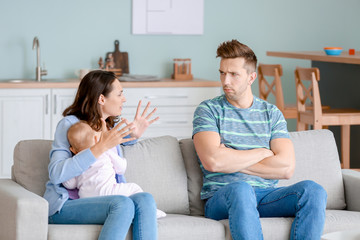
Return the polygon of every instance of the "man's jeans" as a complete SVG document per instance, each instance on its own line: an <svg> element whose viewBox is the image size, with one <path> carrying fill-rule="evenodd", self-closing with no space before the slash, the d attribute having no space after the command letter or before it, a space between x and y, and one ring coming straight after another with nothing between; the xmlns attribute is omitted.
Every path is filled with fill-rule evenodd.
<svg viewBox="0 0 360 240"><path fill-rule="evenodd" d="M156 204L151 194L143 192L132 195L128 197L118 195L87 198L66 201L61 210L61 211L49 217L49 224L103 224L102 230L98 239L102 240L119 239L125 239L126 236L131 224L133 224L133 240L157 240L157 234Z"/></svg>
<svg viewBox="0 0 360 240"><path fill-rule="evenodd" d="M291 186L276 188L261 188L253 187L244 182L239 182L228 184L217 191L214 196L208 199L205 206L205 216L214 220L229 219L230 230L233 240L258 240L263 239L260 217L295 217L291 229L290 239L295 240L319 240L323 231L324 224L327 195L326 191L318 184L312 181L302 181Z"/></svg>

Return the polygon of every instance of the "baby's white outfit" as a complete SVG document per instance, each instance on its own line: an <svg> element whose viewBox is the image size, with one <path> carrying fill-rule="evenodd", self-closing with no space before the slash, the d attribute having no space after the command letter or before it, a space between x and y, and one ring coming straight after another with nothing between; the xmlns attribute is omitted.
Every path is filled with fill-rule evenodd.
<svg viewBox="0 0 360 240"><path fill-rule="evenodd" d="M78 188L79 190L78 194L80 198L100 196L113 195L119 195L128 196L144 191L137 184L133 183L117 183L115 177L115 173L120 174L124 174L126 170L127 164L126 159L121 157L118 155L116 147L115 147L105 152L97 159L95 163L91 165L89 169L88 169L80 175L65 182L62 183L67 189L71 189ZM160 210L157 210L157 217L164 217L167 215Z"/></svg>

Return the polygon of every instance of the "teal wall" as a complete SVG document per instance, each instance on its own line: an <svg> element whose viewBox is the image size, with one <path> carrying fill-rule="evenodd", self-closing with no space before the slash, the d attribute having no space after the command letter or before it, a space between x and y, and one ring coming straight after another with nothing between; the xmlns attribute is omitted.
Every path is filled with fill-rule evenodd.
<svg viewBox="0 0 360 240"><path fill-rule="evenodd" d="M253 48L260 62L269 63L282 63L284 68L284 83L285 97L287 101L295 101L293 70L297 66L310 66L310 61L267 57L265 51L320 50L325 46L339 46L345 49L354 48L360 51L360 33L358 25L360 21L360 0L304 0L300 1L286 0L254 0L250 1L234 0L205 0L204 34L196 36L162 35L131 35L131 0L106 0L100 1L78 0L74 1L66 0L61 1L47 0L16 0L10 1L0 0L0 79L13 78L35 78L36 53L32 48L32 41L35 35L39 37L41 50L41 62L45 63L48 74L47 78L75 78L75 70L82 68L96 68L99 57L104 57L106 52L114 50L113 43L115 39L120 39L120 50L129 53L130 72L134 74L152 74L161 77L169 77L172 71L172 58L192 58L192 70L195 77L213 80L218 80L218 60L214 57L218 43L235 38ZM254 94L258 93L257 84L254 85Z"/></svg>

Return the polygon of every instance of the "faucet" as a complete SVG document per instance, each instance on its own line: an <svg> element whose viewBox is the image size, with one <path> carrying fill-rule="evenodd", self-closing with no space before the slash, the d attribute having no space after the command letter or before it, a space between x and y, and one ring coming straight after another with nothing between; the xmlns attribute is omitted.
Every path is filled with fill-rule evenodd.
<svg viewBox="0 0 360 240"><path fill-rule="evenodd" d="M36 75L36 79L39 83L41 80L41 76L46 75L47 75L47 70L43 69L43 71L40 66L40 50L39 41L37 37L34 37L33 42L33 49L35 49L36 47L37 53L37 58Z"/></svg>

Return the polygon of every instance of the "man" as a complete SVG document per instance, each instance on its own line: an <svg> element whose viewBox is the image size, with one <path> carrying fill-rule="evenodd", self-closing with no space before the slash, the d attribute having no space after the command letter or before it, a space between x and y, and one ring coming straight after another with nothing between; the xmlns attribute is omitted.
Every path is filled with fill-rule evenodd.
<svg viewBox="0 0 360 240"><path fill-rule="evenodd" d="M287 125L282 113L277 107L253 95L251 87L257 76L256 71L257 59L253 51L247 46L235 40L222 43L217 50L217 57L221 58L219 73L224 95L202 102L195 111L193 123L193 139L200 162L200 166L204 174L201 198L206 199L205 216L216 220L229 219L230 230L233 240L244 239L254 240L263 239L260 221L259 217L295 217L292 225L290 239L320 239L323 230L327 195L325 190L319 185L312 181L303 181L287 187L275 187L279 179L288 179L292 176L295 166L295 158L294 149L287 130Z"/></svg>

